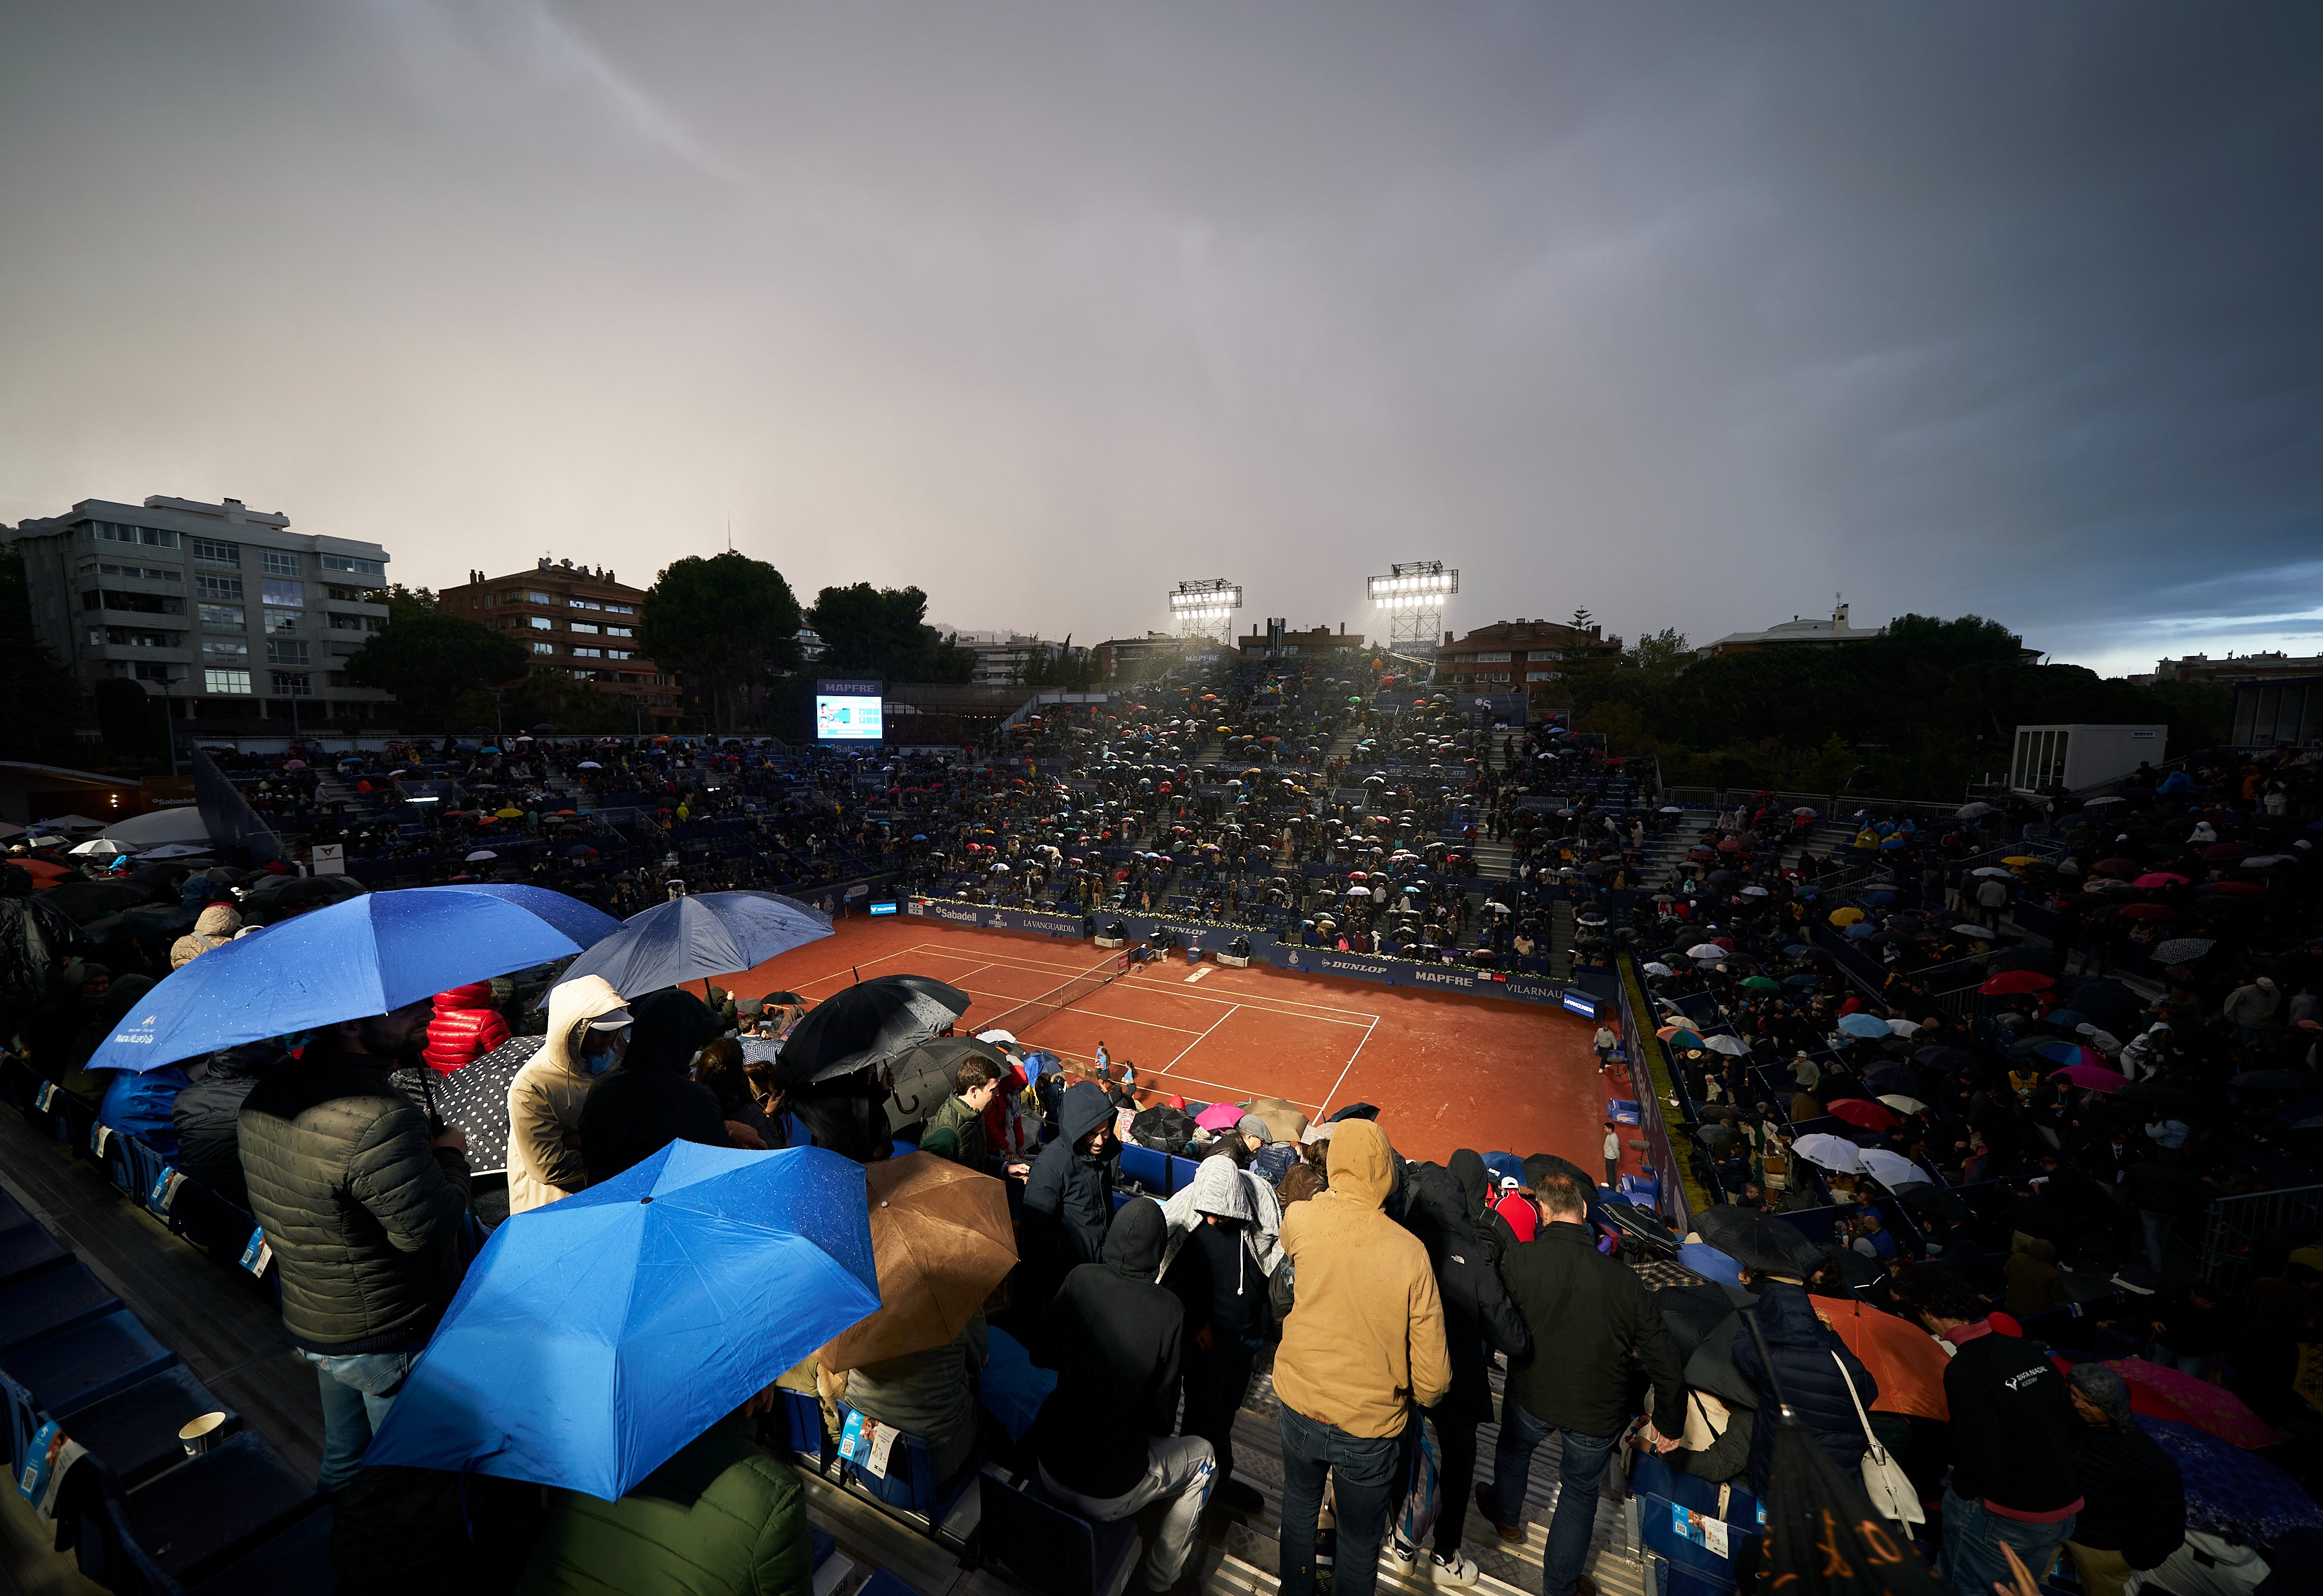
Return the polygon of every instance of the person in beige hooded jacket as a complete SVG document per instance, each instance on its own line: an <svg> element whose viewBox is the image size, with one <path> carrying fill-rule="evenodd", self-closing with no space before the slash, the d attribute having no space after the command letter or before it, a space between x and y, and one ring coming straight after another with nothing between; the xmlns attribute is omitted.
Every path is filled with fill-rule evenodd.
<svg viewBox="0 0 2323 1596"><path fill-rule="evenodd" d="M594 1079L619 1060L629 1016L620 995L602 978L592 974L552 988L545 1044L511 1080L509 1091L508 1180L510 1215L545 1206L589 1185L577 1142L583 1105Z"/></svg>
<svg viewBox="0 0 2323 1596"><path fill-rule="evenodd" d="M1452 1384L1444 1319L1436 1278L1424 1243L1382 1210L1397 1182L1397 1160L1383 1131L1367 1120L1338 1122L1327 1147L1328 1190L1311 1200L1289 1206L1282 1215L1279 1242L1294 1271L1294 1306L1285 1324L1273 1375L1280 1412L1284 1475L1279 1571L1282 1596L1308 1596L1315 1584L1315 1537L1325 1473L1332 1475L1336 1500L1337 1589L1350 1596L1369 1596L1376 1578L1379 1555L1400 1471L1403 1436L1417 1408L1441 1403Z"/></svg>

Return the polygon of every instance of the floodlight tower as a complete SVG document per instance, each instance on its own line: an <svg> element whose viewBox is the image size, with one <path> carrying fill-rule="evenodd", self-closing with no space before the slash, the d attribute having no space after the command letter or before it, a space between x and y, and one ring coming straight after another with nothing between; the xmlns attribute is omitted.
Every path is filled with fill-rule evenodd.
<svg viewBox="0 0 2323 1596"><path fill-rule="evenodd" d="M1180 638L1189 641L1199 638L1227 648L1233 647L1233 612L1243 606L1243 592L1239 584L1225 579L1181 581L1169 594L1168 601Z"/></svg>
<svg viewBox="0 0 2323 1596"><path fill-rule="evenodd" d="M1376 610L1385 612L1388 623L1387 645L1391 650L1432 655L1436 654L1441 639L1444 601L1459 591L1459 571L1446 567L1441 561L1394 563L1389 573L1367 579L1367 595Z"/></svg>

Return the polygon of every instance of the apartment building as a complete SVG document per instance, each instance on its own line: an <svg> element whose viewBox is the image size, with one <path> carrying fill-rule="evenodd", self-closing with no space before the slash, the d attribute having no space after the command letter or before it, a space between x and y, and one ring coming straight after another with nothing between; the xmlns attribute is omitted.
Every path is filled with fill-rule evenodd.
<svg viewBox="0 0 2323 1596"><path fill-rule="evenodd" d="M551 668L574 681L594 683L604 694L628 704L647 729L675 730L683 711L676 680L644 655L638 640L644 591L619 582L613 571L543 556L531 569L496 578L472 570L465 583L438 591L438 611L474 621L528 642L537 667Z"/></svg>
<svg viewBox="0 0 2323 1596"><path fill-rule="evenodd" d="M387 610L365 596L384 584L389 554L376 543L293 532L287 515L252 510L231 497L213 504L156 494L135 505L98 500L78 501L66 514L0 528L24 557L35 638L71 668L86 693L109 679L137 681L195 735L273 735L333 729L369 732L392 729L392 695L347 682L344 661L386 624Z"/></svg>

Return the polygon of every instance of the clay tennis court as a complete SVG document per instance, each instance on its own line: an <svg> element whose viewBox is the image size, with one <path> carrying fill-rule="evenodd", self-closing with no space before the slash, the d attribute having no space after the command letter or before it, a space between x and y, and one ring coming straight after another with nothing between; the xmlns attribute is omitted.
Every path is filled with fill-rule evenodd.
<svg viewBox="0 0 2323 1596"><path fill-rule="evenodd" d="M1101 1041L1114 1062L1134 1061L1150 1099L1173 1093L1205 1102L1278 1095L1316 1116L1354 1102L1372 1102L1400 1153L1440 1161L1459 1147L1560 1154L1595 1174L1601 1168L1604 1099L1629 1094L1624 1077L1602 1081L1591 1047L1593 1024L1556 1008L1274 971L1158 959L1118 974L1120 955L1086 943L900 918L841 920L834 936L770 961L729 984L742 997L786 988L814 1001L861 977L912 972L968 990L976 1000L959 1027L970 1032L1002 1023L1023 1041L1086 1067ZM1060 1010L1022 1006L1080 977L1112 974L1116 978Z"/></svg>

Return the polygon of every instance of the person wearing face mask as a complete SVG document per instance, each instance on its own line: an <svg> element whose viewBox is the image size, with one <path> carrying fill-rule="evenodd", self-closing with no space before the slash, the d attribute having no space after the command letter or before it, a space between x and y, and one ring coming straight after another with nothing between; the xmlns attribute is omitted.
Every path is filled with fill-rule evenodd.
<svg viewBox="0 0 2323 1596"><path fill-rule="evenodd" d="M583 1105L595 1079L620 1061L631 1017L620 995L599 976L583 976L552 989L545 1043L511 1080L508 1094L510 1133L508 1151L510 1210L512 1215L548 1204L590 1184L579 1149Z"/></svg>
<svg viewBox="0 0 2323 1596"><path fill-rule="evenodd" d="M629 1169L678 1139L717 1147L743 1144L730 1133L714 1095L693 1078L693 1062L700 1050L720 1033L717 1020L702 999L679 988L666 988L641 995L629 1005L635 1021L629 1046L620 1064L602 1077L586 1094L581 1110L580 1151L590 1184L603 1181Z"/></svg>

